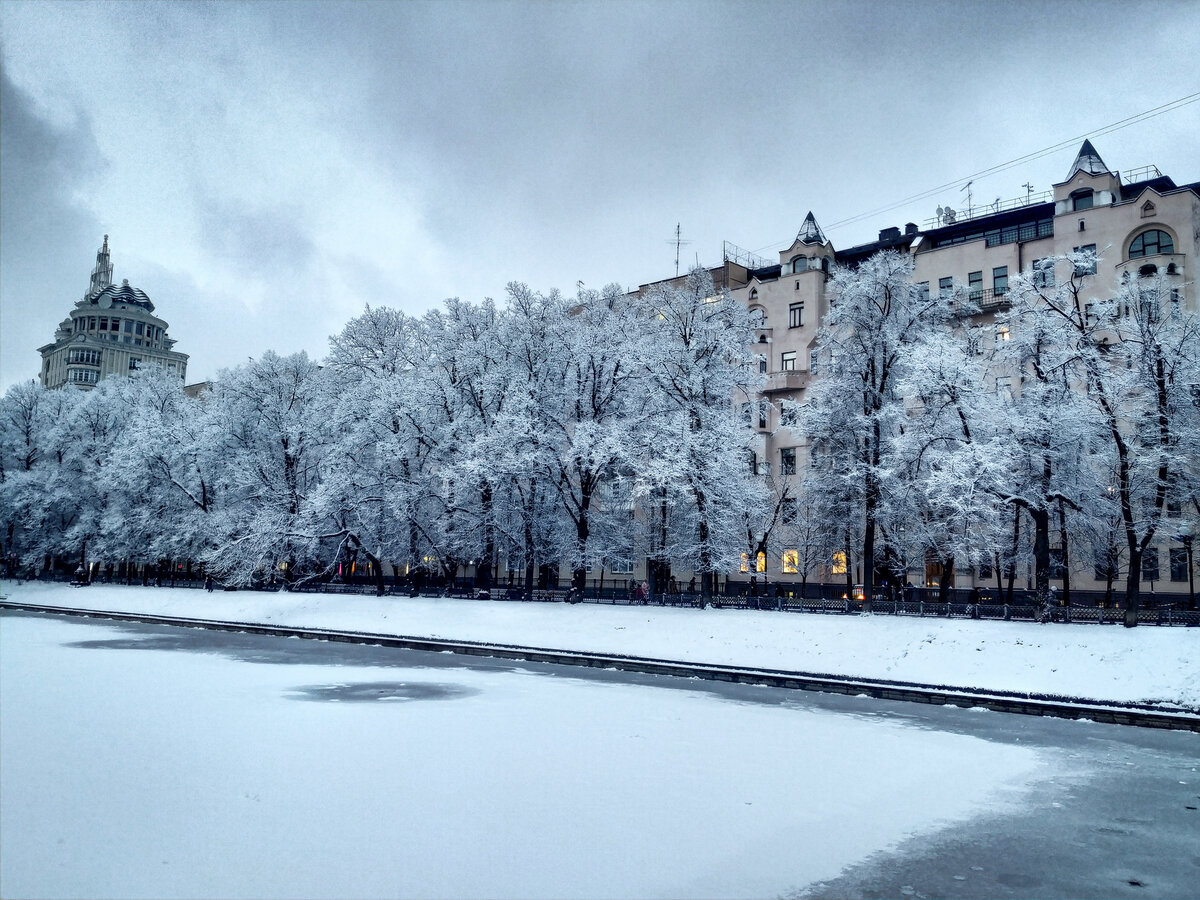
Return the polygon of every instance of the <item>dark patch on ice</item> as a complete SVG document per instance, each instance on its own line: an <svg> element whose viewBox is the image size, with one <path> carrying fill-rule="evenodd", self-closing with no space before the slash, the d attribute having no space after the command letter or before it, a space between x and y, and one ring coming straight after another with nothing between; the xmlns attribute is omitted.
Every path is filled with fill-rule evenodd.
<svg viewBox="0 0 1200 900"><path fill-rule="evenodd" d="M366 702L459 699L478 694L477 690L454 684L423 682L370 682L362 683L299 686L286 695L293 699L321 701Z"/></svg>

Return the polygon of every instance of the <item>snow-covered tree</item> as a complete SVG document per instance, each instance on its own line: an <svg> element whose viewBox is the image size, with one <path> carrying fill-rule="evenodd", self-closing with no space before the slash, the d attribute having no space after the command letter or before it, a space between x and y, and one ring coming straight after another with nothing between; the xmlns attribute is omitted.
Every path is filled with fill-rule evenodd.
<svg viewBox="0 0 1200 900"><path fill-rule="evenodd" d="M901 383L912 355L920 353L923 339L949 326L950 318L949 297L924 294L912 280L912 259L890 251L874 255L857 268L836 268L829 286L831 306L817 338L821 373L810 389L801 416L802 428L810 437L814 451L811 477L818 478L833 513L841 511L848 532L861 522L863 582L868 605L873 593L881 525L899 528L894 500L898 491L892 481L897 471L893 440L907 419Z"/></svg>

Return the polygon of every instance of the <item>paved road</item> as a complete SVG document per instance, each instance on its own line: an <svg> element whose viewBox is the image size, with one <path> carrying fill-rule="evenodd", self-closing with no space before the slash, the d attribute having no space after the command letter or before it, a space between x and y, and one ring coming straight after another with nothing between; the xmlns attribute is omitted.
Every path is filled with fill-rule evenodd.
<svg viewBox="0 0 1200 900"><path fill-rule="evenodd" d="M1200 734L1156 730L853 697L544 664L180 628L126 624L116 626L127 638L107 636L95 646L220 654L239 661L277 665L360 665L535 672L551 677L650 685L684 691L702 691L743 703L819 709L904 722L911 726L1051 750L1069 762L1062 774L1019 808L1000 810L959 827L918 838L854 866L836 879L809 887L802 897L1124 897L1197 898L1200 890ZM872 757L870 746L861 748L862 766L887 768L889 760Z"/></svg>

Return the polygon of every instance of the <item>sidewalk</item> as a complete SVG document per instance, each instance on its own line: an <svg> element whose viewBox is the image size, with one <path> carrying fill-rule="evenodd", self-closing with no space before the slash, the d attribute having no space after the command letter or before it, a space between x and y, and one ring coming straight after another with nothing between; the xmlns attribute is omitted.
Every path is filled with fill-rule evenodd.
<svg viewBox="0 0 1200 900"><path fill-rule="evenodd" d="M9 600L39 604L484 642L629 655L721 665L757 667L975 689L1075 696L1111 703L1166 703L1200 711L1200 637L1194 629L1071 627L1016 622L916 619L888 616L822 616L764 612L449 599L251 592L224 592L108 585L73 588L65 584L0 582L0 592Z"/></svg>

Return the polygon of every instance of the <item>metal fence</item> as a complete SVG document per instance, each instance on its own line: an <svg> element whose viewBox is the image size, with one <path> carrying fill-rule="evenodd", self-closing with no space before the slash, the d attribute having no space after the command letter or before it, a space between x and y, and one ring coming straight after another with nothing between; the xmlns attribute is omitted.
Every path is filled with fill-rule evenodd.
<svg viewBox="0 0 1200 900"><path fill-rule="evenodd" d="M1123 624L1126 613L1101 592L1072 592L1073 603L1047 607L1037 604L1030 591L1014 591L1011 604L1002 597L984 595L980 603L970 603L967 590L947 590L948 602L942 602L939 589L914 588L906 593L911 599L876 597L869 613L877 615L1097 624ZM384 584L384 597L449 597L514 602L577 602L595 604L701 608L705 600L699 592L683 589L653 594L640 601L627 586L595 581L580 594L565 588L537 588L530 594L515 586L498 585L482 592L468 579L461 579L433 590L391 580ZM830 615L860 615L866 612L861 600L848 599L845 584L808 584L803 591L793 584L780 592L733 582L708 598L713 608ZM1191 608L1187 598L1165 600L1149 594L1138 611L1138 623L1171 626L1200 626L1200 610ZM374 580L358 579L351 581L311 581L287 586L293 592L370 596L379 593ZM204 579L166 576L157 587L204 588ZM241 589L279 591L285 586L275 581ZM156 585L156 580L113 578L110 583ZM65 573L43 573L39 580L72 581ZM235 590L218 584L216 590ZM102 577L94 583L108 583Z"/></svg>

